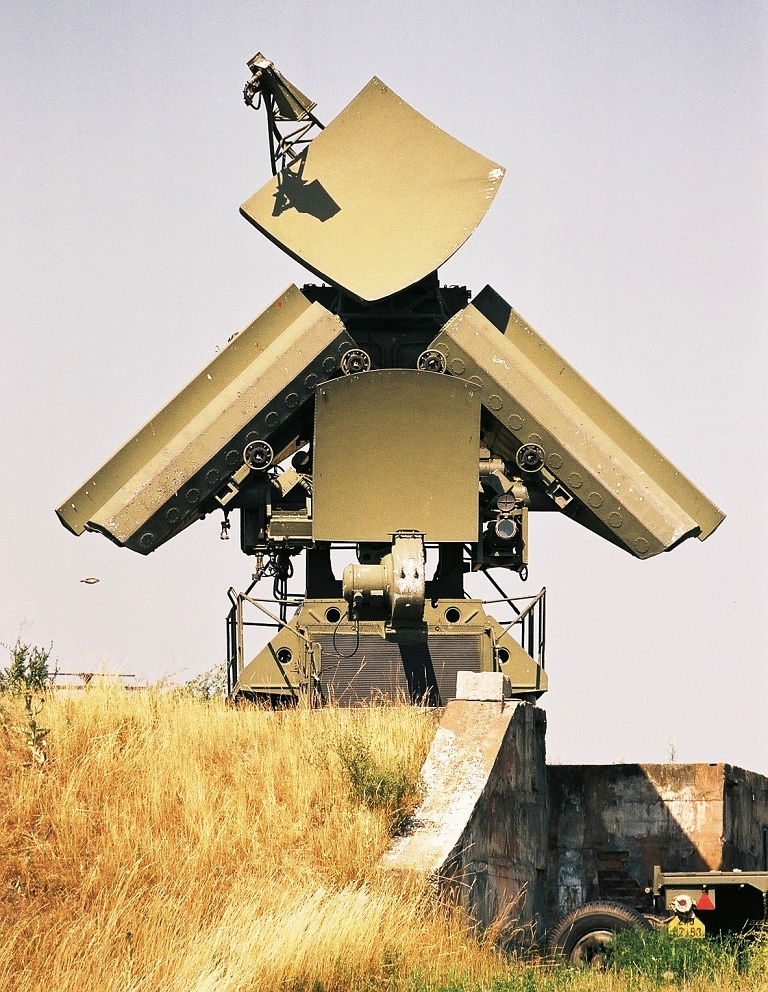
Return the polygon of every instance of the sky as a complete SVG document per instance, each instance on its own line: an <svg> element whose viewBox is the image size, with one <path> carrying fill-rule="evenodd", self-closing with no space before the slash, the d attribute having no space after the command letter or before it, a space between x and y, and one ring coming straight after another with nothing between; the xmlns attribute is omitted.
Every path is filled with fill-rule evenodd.
<svg viewBox="0 0 768 992"><path fill-rule="evenodd" d="M235 540L221 542L217 517L197 523L146 559L90 533L77 539L59 524L54 509L289 284L316 281L239 216L238 207L269 178L265 121L241 101L249 57L261 50L316 103L319 118L328 123L374 75L438 125L508 170L482 226L441 270L442 281L479 291L489 283L728 515L715 535L641 563L558 514L531 517L529 582L506 581L517 595L547 586L548 754L551 761L727 761L767 774L768 436L768 5L765 1L633 0L381 3L191 3L151 0L112 4L83 0L58 5L7 0L0 9L0 355L4 377L0 407L0 483L6 524L0 530L0 642L50 644L61 671L107 670L182 681L223 661L227 588L246 588L252 567Z"/></svg>

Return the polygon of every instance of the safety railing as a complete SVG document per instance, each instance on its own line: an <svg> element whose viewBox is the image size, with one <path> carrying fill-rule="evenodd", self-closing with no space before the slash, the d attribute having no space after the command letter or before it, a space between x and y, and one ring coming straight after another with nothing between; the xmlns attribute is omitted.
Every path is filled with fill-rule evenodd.
<svg viewBox="0 0 768 992"><path fill-rule="evenodd" d="M538 595L527 597L503 597L498 599L482 601L486 606L504 604L510 606L514 615L510 618L494 618L502 625L503 633L507 633L516 638L521 647L534 659L541 668L545 670L546 628L546 588L542 588Z"/></svg>
<svg viewBox="0 0 768 992"><path fill-rule="evenodd" d="M247 628L266 628L277 630L287 624L262 604L268 603L276 607L297 607L301 605L302 600L292 598L280 600L272 598L264 599L257 599L249 595L256 583L254 581L244 593L238 593L232 587L228 591L231 607L226 619L227 659L227 695L231 695L245 664L245 632ZM245 620L244 609L246 603L255 607L269 619L266 620Z"/></svg>

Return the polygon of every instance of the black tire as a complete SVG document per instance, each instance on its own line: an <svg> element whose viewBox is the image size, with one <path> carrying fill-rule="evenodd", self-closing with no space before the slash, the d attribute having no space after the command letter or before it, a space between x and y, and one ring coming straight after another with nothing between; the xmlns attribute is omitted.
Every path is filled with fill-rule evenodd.
<svg viewBox="0 0 768 992"><path fill-rule="evenodd" d="M611 902L593 902L577 908L562 918L550 934L547 943L549 954L572 967L582 968L593 967L605 967L608 960L613 933L635 927L649 931L651 925L640 913L627 906Z"/></svg>

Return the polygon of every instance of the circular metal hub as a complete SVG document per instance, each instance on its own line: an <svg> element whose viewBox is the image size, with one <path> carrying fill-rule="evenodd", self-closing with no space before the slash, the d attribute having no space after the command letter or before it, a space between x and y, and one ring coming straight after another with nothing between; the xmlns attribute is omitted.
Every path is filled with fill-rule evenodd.
<svg viewBox="0 0 768 992"><path fill-rule="evenodd" d="M602 969L606 967L611 951L611 946L614 934L609 930L600 930L589 933L576 942L569 956L569 963L572 967L581 968L591 968Z"/></svg>
<svg viewBox="0 0 768 992"><path fill-rule="evenodd" d="M437 373L445 373L447 366L446 358L440 351L433 349L428 349L421 353L417 361L417 369L421 371L427 371Z"/></svg>
<svg viewBox="0 0 768 992"><path fill-rule="evenodd" d="M261 440L255 440L248 443L245 448L243 454L243 458L246 464L252 469L258 471L264 471L271 465L274 455L273 449L268 442Z"/></svg>
<svg viewBox="0 0 768 992"><path fill-rule="evenodd" d="M515 457L516 463L521 470L528 473L533 473L539 471L544 465L546 457L544 450L539 444L533 443L528 443L521 446Z"/></svg>
<svg viewBox="0 0 768 992"><path fill-rule="evenodd" d="M371 360L369 355L363 349L350 349L344 353L341 359L341 366L342 372L346 375L356 374L370 371L371 367Z"/></svg>

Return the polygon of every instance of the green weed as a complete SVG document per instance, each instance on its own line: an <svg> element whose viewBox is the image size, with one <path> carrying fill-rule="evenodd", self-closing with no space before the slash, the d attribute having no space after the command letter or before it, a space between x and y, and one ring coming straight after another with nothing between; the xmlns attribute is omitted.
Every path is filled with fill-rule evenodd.
<svg viewBox="0 0 768 992"><path fill-rule="evenodd" d="M183 690L186 695L206 700L222 698L227 694L227 670L224 662L202 673L185 683Z"/></svg>
<svg viewBox="0 0 768 992"><path fill-rule="evenodd" d="M7 669L0 669L0 692L16 694L45 692L50 689L58 672L57 667L51 672L50 661L53 645L46 649L23 642L18 636L15 644L11 647L6 646L12 662Z"/></svg>
<svg viewBox="0 0 768 992"><path fill-rule="evenodd" d="M9 724L9 715L0 709L0 722L5 730L9 729L21 736L28 748L33 761L42 768L48 760L48 736L51 729L41 725L37 720L46 702L46 693L51 689L58 670L51 671L50 664L52 645L47 649L25 643L18 637L13 647L7 647L11 661L7 669L0 670L0 693L13 697L24 696L24 718L26 725Z"/></svg>
<svg viewBox="0 0 768 992"><path fill-rule="evenodd" d="M742 940L714 937L695 939L681 937L675 938L663 930L642 931L636 928L614 934L610 967L615 970L634 973L658 981L688 981L696 976L712 980L719 976L743 972L749 952Z"/></svg>
<svg viewBox="0 0 768 992"><path fill-rule="evenodd" d="M356 798L371 808L385 810L389 815L393 834L402 833L407 829L413 813L422 795L421 779L409 772L403 764L386 765L377 760L371 753L370 747L359 733L349 732L339 737L335 742L335 750L347 775L352 792Z"/></svg>

